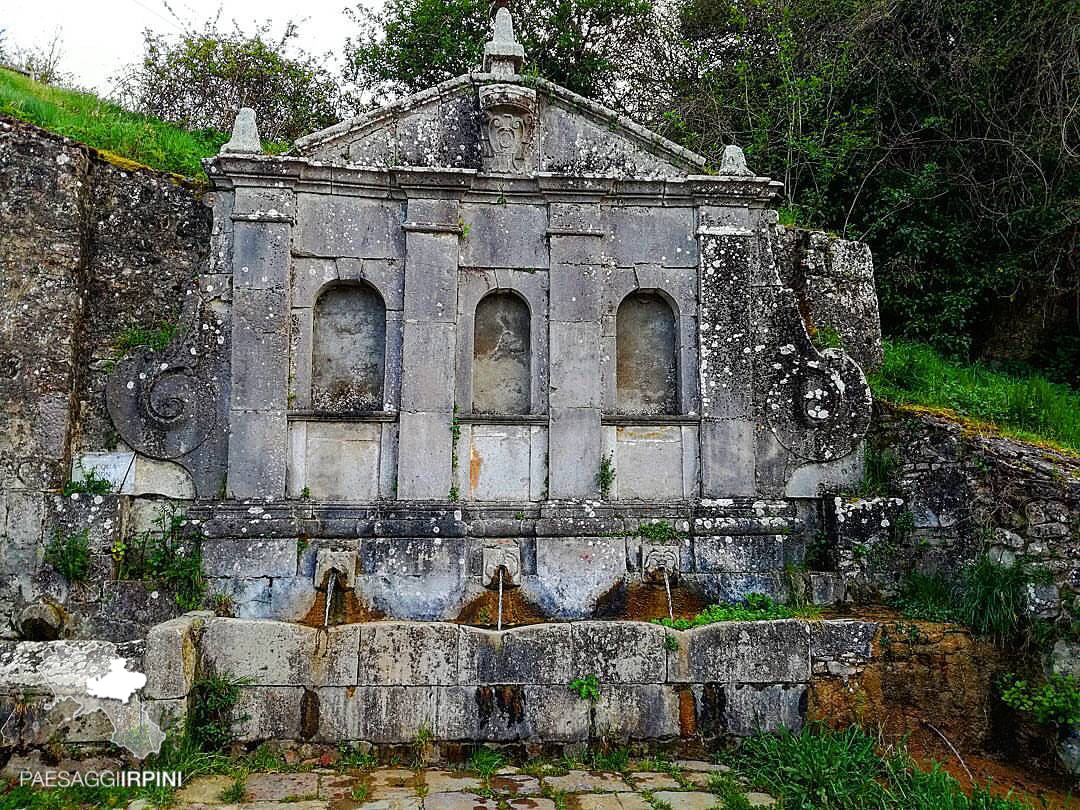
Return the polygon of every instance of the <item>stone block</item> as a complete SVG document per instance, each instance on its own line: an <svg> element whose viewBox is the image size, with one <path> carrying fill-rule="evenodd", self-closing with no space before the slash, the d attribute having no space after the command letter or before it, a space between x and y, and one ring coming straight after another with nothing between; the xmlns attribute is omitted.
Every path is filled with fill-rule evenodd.
<svg viewBox="0 0 1080 810"><path fill-rule="evenodd" d="M533 427L526 425L500 425L476 424L470 426L466 458L459 460L459 469L467 472L467 497L472 500L487 501L510 500L525 501L530 499Z"/></svg>
<svg viewBox="0 0 1080 810"><path fill-rule="evenodd" d="M142 693L143 697L154 700L183 698L187 696L195 677L197 660L196 634L211 614L205 613L189 613L180 617L158 624L151 628L147 635L144 669L147 680Z"/></svg>
<svg viewBox="0 0 1080 810"><path fill-rule="evenodd" d="M452 413L448 411L439 413L421 413L401 412L399 419L400 426L398 460L398 498L405 500L446 500L449 495L451 480Z"/></svg>
<svg viewBox="0 0 1080 810"><path fill-rule="evenodd" d="M45 521L46 535L42 540L46 543L58 534L66 537L86 530L91 551L109 553L116 539L124 533L128 499L116 494L97 495L82 493L74 493L68 496L60 495L49 496ZM26 527L15 527L14 539L18 542L20 535L27 540L38 535L40 520L40 502L28 493L11 493L9 501L11 508L9 520L27 519L31 524ZM22 569L17 573L24 573L31 569Z"/></svg>
<svg viewBox="0 0 1080 810"><path fill-rule="evenodd" d="M549 402L552 410L568 408L580 409L601 407L599 365L599 350L600 328L598 322L564 322L552 320L549 326L550 344L550 379Z"/></svg>
<svg viewBox="0 0 1080 810"><path fill-rule="evenodd" d="M2 522L4 542L0 544L0 573L7 575L36 572L41 565L44 551L43 536L43 523L45 512L43 497L38 493L13 490L0 491L0 516Z"/></svg>
<svg viewBox="0 0 1080 810"><path fill-rule="evenodd" d="M498 205L466 203L462 205L461 214L467 234L461 240L459 265L463 267L476 268L513 268L529 270L544 269L548 267L547 224L547 211L543 205Z"/></svg>
<svg viewBox="0 0 1080 810"><path fill-rule="evenodd" d="M638 264L657 264L668 267L696 268L698 263L697 235L695 231L694 208L688 207L625 206L612 208L610 215L613 232L613 244L616 263L622 268Z"/></svg>
<svg viewBox="0 0 1080 810"><path fill-rule="evenodd" d="M457 253L459 240L456 234L446 233L409 233L407 240L407 254L405 262L405 276L404 315L407 323L414 321L428 325L437 323L452 324L457 320L457 278L458 272ZM417 355L410 353L407 329L405 356L411 359L419 359Z"/></svg>
<svg viewBox="0 0 1080 810"><path fill-rule="evenodd" d="M233 408L268 410L285 407L288 381L288 315L285 290L281 289L240 290L234 292L230 400Z"/></svg>
<svg viewBox="0 0 1080 810"><path fill-rule="evenodd" d="M289 278L290 227L287 223L267 222L234 222L233 238L232 280L234 296L243 290L261 290L280 289L288 286ZM243 190L238 190L241 196Z"/></svg>
<svg viewBox="0 0 1080 810"><path fill-rule="evenodd" d="M537 538L537 579L533 596L553 617L580 618L590 614L595 606L597 599L623 578L626 572L625 543L622 538L597 537Z"/></svg>
<svg viewBox="0 0 1080 810"><path fill-rule="evenodd" d="M301 705L305 690L298 686L246 686L240 688L238 701L235 708L236 716L242 718L233 726L238 741L248 741L301 738Z"/></svg>
<svg viewBox="0 0 1080 810"><path fill-rule="evenodd" d="M252 538L248 539L229 539L205 540L202 545L203 567L206 574L211 577L282 577L295 576L297 569L297 542L295 538L274 539Z"/></svg>
<svg viewBox="0 0 1080 810"><path fill-rule="evenodd" d="M600 494L597 479L601 457L602 428L599 408L552 408L549 435L549 492L551 498L596 498Z"/></svg>
<svg viewBox="0 0 1080 810"><path fill-rule="evenodd" d="M297 195L297 222L293 234L293 254L297 256L351 257L360 258L403 258L405 243L400 203L365 200L361 198L302 193Z"/></svg>
<svg viewBox="0 0 1080 810"><path fill-rule="evenodd" d="M600 315L600 290L604 272L600 264L567 264L558 262L553 264L549 272L550 278L550 311L552 320L561 323L586 323L594 325L598 322Z"/></svg>
<svg viewBox="0 0 1080 810"><path fill-rule="evenodd" d="M680 654L673 663L671 679L681 682L728 682L754 684L801 683L808 681L810 676L810 633L806 623L798 620L777 620L779 621L726 622L703 626L686 631L685 659Z"/></svg>
<svg viewBox="0 0 1080 810"><path fill-rule="evenodd" d="M806 711L806 684L729 684L723 687L725 697L724 722L724 732L739 736L748 736L764 732L773 732L785 729L794 732L801 730Z"/></svg>
<svg viewBox="0 0 1080 810"><path fill-rule="evenodd" d="M203 665L238 678L248 678L253 686L350 685L357 683L357 658L360 640L360 625L343 625L330 628L328 633L297 624L274 621L218 618L209 620L201 638L200 653Z"/></svg>
<svg viewBox="0 0 1080 810"><path fill-rule="evenodd" d="M619 500L656 500L679 499L684 498L682 428L678 426L655 426L621 426L616 428L615 460L617 472L615 486Z"/></svg>
<svg viewBox="0 0 1080 810"><path fill-rule="evenodd" d="M436 688L423 686L361 686L353 688L318 688L318 738L323 741L362 740L377 744L407 743L413 741L422 730L436 731Z"/></svg>
<svg viewBox="0 0 1080 810"><path fill-rule="evenodd" d="M360 502L377 500L380 494L379 481L382 429L380 423L332 422L312 422L305 425L304 471L303 486L307 487L312 498L319 500L331 500Z"/></svg>
<svg viewBox="0 0 1080 810"><path fill-rule="evenodd" d="M748 572L774 572L784 569L784 538L778 535L744 536L716 536L694 537L693 542L695 562L695 570L702 573L721 572L727 573Z"/></svg>
<svg viewBox="0 0 1080 810"><path fill-rule="evenodd" d="M600 696L595 706L595 732L606 738L621 740L670 738L680 736L680 701L678 692L667 684L609 684L601 679Z"/></svg>
<svg viewBox="0 0 1080 810"><path fill-rule="evenodd" d="M816 665L819 660L826 661L863 662L870 660L873 654L872 643L879 625L875 622L847 620L827 620L809 624L810 634L810 652L812 661Z"/></svg>
<svg viewBox="0 0 1080 810"><path fill-rule="evenodd" d="M573 793L584 792L629 793L633 790L619 774L572 769L565 774L553 776L545 776L544 781L545 785L553 790Z"/></svg>
<svg viewBox="0 0 1080 810"><path fill-rule="evenodd" d="M284 496L287 464L287 419L284 411L252 411L232 410L230 414L229 469L227 483L230 496L237 499L279 497Z"/></svg>
<svg viewBox="0 0 1080 810"><path fill-rule="evenodd" d="M620 622L584 621L571 623L573 657L570 671L577 674L595 674L602 684L640 684L663 683L666 678L666 664L665 637L668 631L659 626L642 622Z"/></svg>
<svg viewBox="0 0 1080 810"><path fill-rule="evenodd" d="M706 497L719 497L750 496L756 494L754 476L755 456L754 423L747 420L718 420L704 418L700 427L702 495Z"/></svg>
<svg viewBox="0 0 1080 810"><path fill-rule="evenodd" d="M460 634L458 676L460 684L566 684L574 677L571 665L571 624L561 623L520 627L500 632L485 630L462 625Z"/></svg>
<svg viewBox="0 0 1080 810"><path fill-rule="evenodd" d="M376 622L362 625L360 637L358 683L363 685L392 686L446 685L458 683L458 627L453 624L426 624L402 622Z"/></svg>
<svg viewBox="0 0 1080 810"><path fill-rule="evenodd" d="M401 407L403 411L434 412L451 412L453 404L453 364L456 329L452 323L423 323L405 320L403 355L409 359L410 372L403 381L401 395Z"/></svg>

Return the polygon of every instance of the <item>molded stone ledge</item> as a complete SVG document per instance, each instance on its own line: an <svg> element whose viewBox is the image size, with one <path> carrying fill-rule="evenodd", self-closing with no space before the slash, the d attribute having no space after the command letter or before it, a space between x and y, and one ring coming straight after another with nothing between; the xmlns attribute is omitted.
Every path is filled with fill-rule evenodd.
<svg viewBox="0 0 1080 810"><path fill-rule="evenodd" d="M295 576L297 567L296 538L276 539L253 538L248 539L218 540L202 543L203 569L209 577L278 577Z"/></svg>

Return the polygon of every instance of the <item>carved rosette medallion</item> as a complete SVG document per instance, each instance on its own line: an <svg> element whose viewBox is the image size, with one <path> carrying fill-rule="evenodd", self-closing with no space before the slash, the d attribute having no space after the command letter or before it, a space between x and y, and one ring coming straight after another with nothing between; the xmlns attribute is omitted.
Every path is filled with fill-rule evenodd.
<svg viewBox="0 0 1080 810"><path fill-rule="evenodd" d="M535 134L536 128L536 95L534 90L514 84L494 84L481 87L479 93L481 112L485 136L483 169L491 173L524 174L535 168L536 162Z"/></svg>

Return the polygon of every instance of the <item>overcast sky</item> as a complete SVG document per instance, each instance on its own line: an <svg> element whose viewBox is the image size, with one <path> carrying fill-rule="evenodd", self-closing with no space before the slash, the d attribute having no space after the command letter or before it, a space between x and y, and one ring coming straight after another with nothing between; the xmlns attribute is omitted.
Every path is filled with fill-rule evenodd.
<svg viewBox="0 0 1080 810"><path fill-rule="evenodd" d="M301 22L298 46L314 54L339 50L350 31L342 11L361 2L369 7L381 5L380 0L196 0L0 0L0 28L5 29L7 44L25 48L46 45L58 29L63 39L62 70L74 74L78 84L105 94L110 90L110 79L124 65L141 56L142 31L148 27L158 33L177 34L187 26L198 26L220 10L223 27L230 27L233 19L245 30L251 30L257 23L270 19L275 23L274 32L279 34L288 18Z"/></svg>

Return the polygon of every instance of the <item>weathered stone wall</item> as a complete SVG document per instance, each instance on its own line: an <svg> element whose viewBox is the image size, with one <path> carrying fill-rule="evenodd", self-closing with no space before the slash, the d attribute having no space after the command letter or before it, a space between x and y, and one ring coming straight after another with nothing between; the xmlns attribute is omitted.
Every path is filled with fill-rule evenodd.
<svg viewBox="0 0 1080 810"><path fill-rule="evenodd" d="M103 621L128 628L110 632L91 622L74 632L86 637L132 637L167 614L140 605L158 605L139 584L111 582L110 547L144 519L148 510L118 504L116 497L67 499L54 494L71 476L73 462L87 452L124 451L105 409L105 381L117 354L113 344L127 329L179 325L197 297L199 274L205 273L211 218L197 187L170 176L110 162L80 144L9 119L0 119L0 401L0 604L4 619L0 636L14 633L22 607L40 602L87 606ZM91 583L72 589L42 560L45 546L56 531L77 532L90 528L93 562ZM131 467L125 492L179 494L191 489L182 472L129 454Z"/></svg>
<svg viewBox="0 0 1080 810"><path fill-rule="evenodd" d="M1030 586L1029 603L1033 615L1067 623L1080 617L1080 458L1044 447L999 436L973 425L922 409L892 406L879 402L875 407L874 428L868 440L890 470L892 491L884 497L861 499L840 496L826 500L828 523L834 540L833 559L856 595L893 594L907 571L953 575L984 553L1005 564L1022 561L1049 572L1052 582Z"/></svg>

